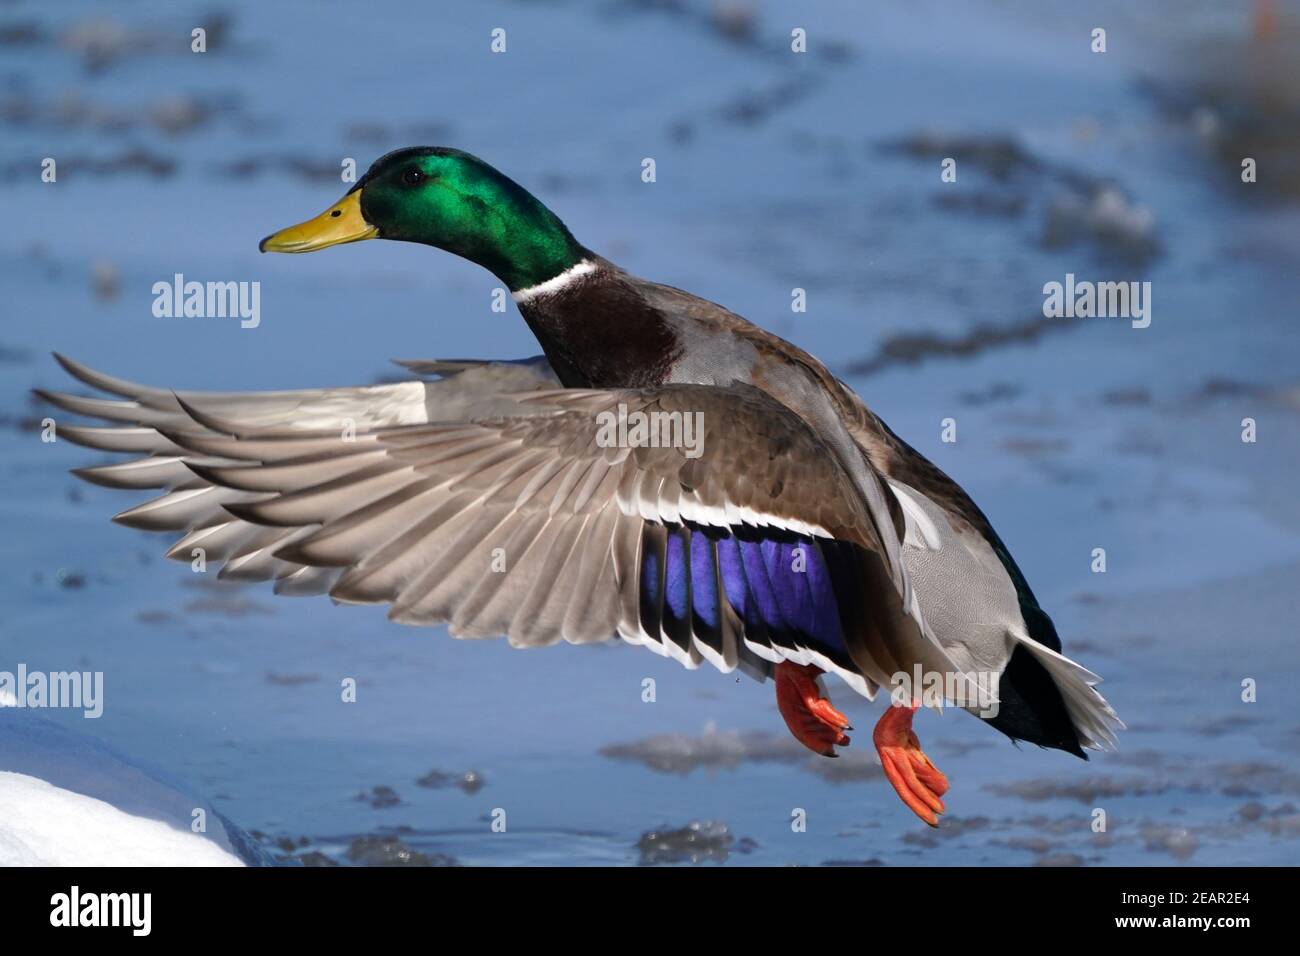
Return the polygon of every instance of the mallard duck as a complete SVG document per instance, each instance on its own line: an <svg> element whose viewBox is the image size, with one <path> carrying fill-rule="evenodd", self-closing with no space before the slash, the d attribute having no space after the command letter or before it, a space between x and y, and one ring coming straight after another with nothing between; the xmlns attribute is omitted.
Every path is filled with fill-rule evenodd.
<svg viewBox="0 0 1300 956"><path fill-rule="evenodd" d="M891 701L872 736L889 782L920 819L936 826L949 782L921 749L912 721L918 704L958 704L1010 738L1078 754L1113 747L1121 721L1095 688L1099 677L1064 656L1056 630L990 522L961 487L896 435L816 358L711 301L634 276L579 243L556 215L531 194L485 162L453 148L406 148L384 156L324 214L261 240L263 252L303 253L374 238L423 243L479 263L506 284L545 355L521 361L404 362L420 378L396 384L258 393L176 392L129 383L58 357L74 378L124 401L40 392L64 410L118 423L111 427L58 426L58 434L86 447L145 456L74 473L113 488L164 488L163 495L115 516L125 526L183 533L167 555L188 562L200 547L228 579L273 580L277 594L327 593L341 603L388 603L391 620L418 625L448 624L454 637L505 636L518 647L601 641L616 635L695 669L701 663L774 681L778 708L794 737L819 755L834 756L852 728L826 694L821 675L832 673L870 700L887 687Z"/></svg>

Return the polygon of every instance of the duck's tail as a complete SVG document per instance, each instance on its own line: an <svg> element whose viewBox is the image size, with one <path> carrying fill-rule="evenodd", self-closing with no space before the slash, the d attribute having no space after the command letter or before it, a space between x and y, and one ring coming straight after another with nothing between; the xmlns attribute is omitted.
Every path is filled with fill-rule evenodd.
<svg viewBox="0 0 1300 956"><path fill-rule="evenodd" d="M1080 747L1096 750L1115 750L1117 746L1116 731L1125 729L1125 725L1105 699L1095 688L1102 678L1061 654L1026 636L1017 640L1047 672L1059 691L1069 717L1075 729Z"/></svg>

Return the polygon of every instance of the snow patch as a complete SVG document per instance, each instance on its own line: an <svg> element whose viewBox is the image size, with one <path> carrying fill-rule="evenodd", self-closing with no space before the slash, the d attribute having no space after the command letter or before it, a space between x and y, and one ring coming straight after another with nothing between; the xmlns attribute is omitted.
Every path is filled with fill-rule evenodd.
<svg viewBox="0 0 1300 956"><path fill-rule="evenodd" d="M0 866L28 865L53 866L146 865L234 866L272 862L248 836L225 820L214 808L159 771L125 757L100 740L7 703L0 710ZM205 822L205 832L193 832L196 810Z"/></svg>
<svg viewBox="0 0 1300 956"><path fill-rule="evenodd" d="M109 803L59 787L32 776L0 770L0 866L146 866L150 865L241 866L243 862L206 835L179 830L170 823L127 813Z"/></svg>

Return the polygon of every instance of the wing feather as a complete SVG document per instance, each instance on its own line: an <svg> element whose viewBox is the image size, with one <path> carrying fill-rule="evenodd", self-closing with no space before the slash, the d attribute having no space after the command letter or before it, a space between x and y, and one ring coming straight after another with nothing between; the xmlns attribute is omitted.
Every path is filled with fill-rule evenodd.
<svg viewBox="0 0 1300 956"><path fill-rule="evenodd" d="M816 597L803 581L785 582L780 596L791 604L762 612L754 598L777 593L782 541L801 534L853 552L868 599L854 622L846 680L880 682L909 663L950 664L899 593L876 529L880 524L834 455L808 424L756 388L677 385L623 391L559 389L544 363L421 363L418 370L439 379L379 386L258 393L173 392L136 385L60 358L71 375L117 399L40 393L61 409L122 424L121 428L61 426L72 441L103 450L147 454L144 459L78 470L85 480L126 488L163 488L164 494L117 516L129 526L183 533L167 555L186 561L195 547L222 561L225 577L274 581L277 594L328 593L342 603L389 603L393 620L419 624L447 623L457 637L505 636L516 646L603 640L616 634L695 668L701 661L762 676L774 660L810 660L809 638L793 632L798 622L812 619ZM602 442L598 421L626 408L641 414L702 415L704 455L649 441L629 448ZM757 529L767 549L757 561L742 560L733 535ZM747 607L733 605L728 583L750 588Z"/></svg>

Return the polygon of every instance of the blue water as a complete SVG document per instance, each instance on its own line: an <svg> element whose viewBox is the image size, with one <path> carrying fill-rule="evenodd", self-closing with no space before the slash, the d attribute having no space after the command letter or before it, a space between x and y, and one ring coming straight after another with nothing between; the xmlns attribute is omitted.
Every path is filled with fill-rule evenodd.
<svg viewBox="0 0 1300 956"><path fill-rule="evenodd" d="M354 837L395 832L408 847L470 863L642 863L642 834L718 820L729 832L705 858L735 864L1297 863L1300 718L1293 700L1300 565L1297 208L1267 175L1248 187L1202 135L1207 117L1263 102L1257 90L1205 92L1193 49L1256 63L1245 12L1185 13L1178 4L1104 4L1083 15L1066 4L853 4L753 5L752 33L739 42L715 26L712 4L590 3L224 4L230 28L209 54L190 54L187 36L211 8L196 4L8 4L2 20L36 24L33 42L0 47L0 181L8 227L0 233L0 394L3 398L0 669L102 669L108 698L102 719L50 715L169 769L246 830L297 840L341 860ZM94 453L37 439L28 389L67 385L50 349L139 382L183 388L260 389L366 383L395 371L388 358L518 357L538 351L517 315L491 312L492 276L426 247L374 242L302 257L258 255L260 237L325 209L345 188L332 173L347 156L363 167L388 148L430 142L472 150L536 191L585 243L635 272L718 300L824 358L906 439L965 485L1000 530L1076 659L1106 676L1105 693L1129 724L1118 754L1081 760L1010 743L962 714L918 717L920 739L952 782L945 826L932 834L902 807L863 748L876 708L832 685L859 738L837 765L789 750L770 687L617 646L522 651L389 624L381 611L272 597L268 586L225 589L159 557L169 542L107 522L136 498L79 483L66 469L96 461ZM1080 278L1153 282L1152 326L1095 318L1024 342L853 375L893 335L1016 325L1040 315L1044 282ZM1114 179L1131 206L1149 213L1154 255L1133 256L1078 226L1064 247L1041 242L1049 210L1073 194L1078 180ZM262 282L261 325L153 317L151 286L180 271L188 278ZM888 147L922 133L1014 138L1036 162L1003 181L963 158L955 184L939 182L939 155ZM695 769L674 773L600 751L666 735L673 754L706 748ZM95 173L85 166L138 150L176 164L172 175ZM481 773L482 790L417 786L429 770ZM1143 84L1155 81L1193 104L1185 114L1166 108ZM1096 22L1108 23L1110 52L1091 54L1086 37ZM950 204L951 195L1009 203L1004 214ZM196 120L178 131L159 128L159 106ZM356 799L380 785L397 791L395 807ZM808 30L809 53L787 53L792 27ZM95 268L116 276L117 293L95 292ZM1258 420L1259 442L1239 441L1242 417ZM40 183L39 162L57 159L58 183ZM489 52L492 28L507 29L507 53ZM340 680L358 681L358 702L340 703ZM940 442L941 420L957 419L958 443ZM789 311L794 286L807 289L808 312ZM1093 548L1107 549L1107 573L1089 571ZM658 182L640 181L642 158L656 159ZM1258 702L1241 702L1242 679L1258 682ZM1294 104L1297 89L1284 74L1277 95ZM807 832L791 831L793 809L807 811ZM641 701L644 678L656 679L657 701ZM112 55L87 57L86 35Z"/></svg>

